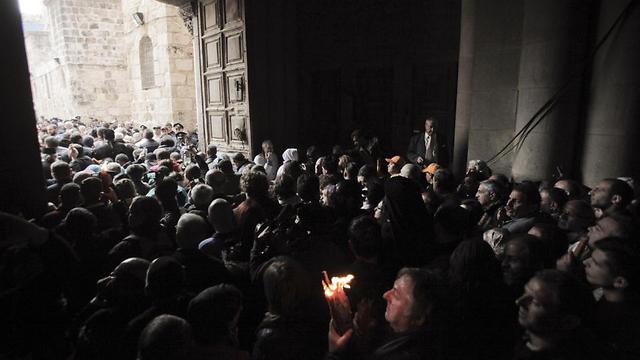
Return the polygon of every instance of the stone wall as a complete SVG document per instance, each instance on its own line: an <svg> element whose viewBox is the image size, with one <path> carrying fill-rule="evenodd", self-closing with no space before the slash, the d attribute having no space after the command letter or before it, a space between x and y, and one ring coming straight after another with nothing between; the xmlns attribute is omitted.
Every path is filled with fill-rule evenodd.
<svg viewBox="0 0 640 360"><path fill-rule="evenodd" d="M123 10L126 51L127 55L129 86L131 90L131 113L133 122L157 125L162 125L168 122L180 122L188 129L196 128L195 105L195 84L193 68L193 47L191 37L184 25L176 7L168 6L153 1L123 0ZM153 45L153 70L155 86L148 89L142 89L140 57L140 41L145 36L149 37ZM137 12L142 13L144 23L140 26L133 21L132 15Z"/></svg>
<svg viewBox="0 0 640 360"><path fill-rule="evenodd" d="M193 47L191 37L175 7L164 5L154 1L126 0L47 0L46 31L27 31L25 37L31 75L34 106L38 116L67 118L75 116L92 117L107 121L131 121L152 125L170 122L181 122L188 129L196 128L195 101L195 84L193 68ZM153 43L153 70L154 86L147 89L142 89L139 52L140 40L147 35ZM143 14L143 24L139 25L134 22L132 15L139 12Z"/></svg>
<svg viewBox="0 0 640 360"><path fill-rule="evenodd" d="M66 117L78 115L99 118L106 121L126 121L130 119L129 91L127 82L126 61L124 55L125 49L122 42L123 33L120 0L49 0L45 2L48 13L48 25L51 41L51 54L60 68L54 67L45 77L49 77L49 88L54 87L55 96L44 99L38 93L35 99L38 115L49 117ZM56 78L55 72L61 74Z"/></svg>

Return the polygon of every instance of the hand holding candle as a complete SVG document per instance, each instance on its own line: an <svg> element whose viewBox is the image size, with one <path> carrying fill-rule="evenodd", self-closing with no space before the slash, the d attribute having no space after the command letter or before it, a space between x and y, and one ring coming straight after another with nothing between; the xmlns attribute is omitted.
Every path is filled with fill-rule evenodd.
<svg viewBox="0 0 640 360"><path fill-rule="evenodd" d="M332 277L330 281L327 273L323 270L323 276L324 278L322 282L324 290L325 297L329 306L332 319L336 329L339 335L343 335L348 330L352 328L352 316L350 302L343 288L349 288L349 284L354 277L353 275L348 275L344 277Z"/></svg>

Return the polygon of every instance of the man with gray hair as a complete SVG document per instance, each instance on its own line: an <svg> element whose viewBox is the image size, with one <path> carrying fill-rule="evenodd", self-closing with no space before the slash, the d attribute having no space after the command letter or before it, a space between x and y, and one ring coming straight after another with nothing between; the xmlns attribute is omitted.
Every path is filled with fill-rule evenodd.
<svg viewBox="0 0 640 360"><path fill-rule="evenodd" d="M484 232L485 231L498 226L498 221L497 216L499 208L504 205L504 197L505 189L503 184L495 180L485 180L480 183L478 190L475 196L477 200L483 208L483 215L477 225L479 229Z"/></svg>
<svg viewBox="0 0 640 360"><path fill-rule="evenodd" d="M256 155L254 159L255 164L263 166L265 170L268 180L272 181L275 180L278 168L280 166L278 157L274 150L273 144L271 140L264 140L262 143L262 152Z"/></svg>
<svg viewBox="0 0 640 360"><path fill-rule="evenodd" d="M204 184L196 184L191 190L189 194L190 201L189 199L190 204L187 208L187 212L195 214L200 216L204 219L207 219L208 209L209 205L213 199L214 192L212 187L208 185Z"/></svg>

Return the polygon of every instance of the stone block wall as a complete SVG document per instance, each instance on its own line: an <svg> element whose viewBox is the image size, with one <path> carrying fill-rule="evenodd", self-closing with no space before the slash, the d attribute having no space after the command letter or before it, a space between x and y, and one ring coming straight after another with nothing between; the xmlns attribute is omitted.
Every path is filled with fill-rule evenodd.
<svg viewBox="0 0 640 360"><path fill-rule="evenodd" d="M178 14L178 8L154 2L135 0L122 0L122 7L125 33L124 40L127 56L129 83L131 91L131 108L132 120L136 123L143 123L153 125L162 125L168 122L181 122L188 130L196 128L195 105L195 79L193 67L193 47L191 37ZM140 56L140 42L147 35L153 44L153 62L154 86L144 90L142 86ZM132 15L137 12L142 13L144 23L140 26L133 21Z"/></svg>
<svg viewBox="0 0 640 360"><path fill-rule="evenodd" d="M34 51L29 52L31 74L34 85L34 99L37 115L48 117L70 117L78 115L85 117L94 117L107 121L126 121L130 119L130 106L127 100L129 96L124 48L121 40L123 36L121 9L120 0L49 0L44 2L48 15L47 19L50 47L48 52L50 59L39 59ZM29 39L27 35L27 47L29 48Z"/></svg>
<svg viewBox="0 0 640 360"><path fill-rule="evenodd" d="M195 101L195 79L193 69L193 49L192 40L176 8L153 1L126 0L45 0L47 11L45 31L26 31L25 40L29 61L36 112L39 116L67 118L75 116L94 117L107 121L131 121L152 125L179 121L188 129L196 128ZM153 66L154 86L147 89L142 89L140 65L140 40L147 35L153 43ZM134 22L132 15L139 12L143 14L143 24L139 25Z"/></svg>

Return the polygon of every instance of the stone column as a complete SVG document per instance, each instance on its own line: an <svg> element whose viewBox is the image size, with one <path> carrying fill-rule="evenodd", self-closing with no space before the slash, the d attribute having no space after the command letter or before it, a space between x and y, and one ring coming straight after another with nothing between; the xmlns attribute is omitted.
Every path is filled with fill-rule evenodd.
<svg viewBox="0 0 640 360"><path fill-rule="evenodd" d="M625 19L611 34L609 38L596 55L593 65L587 119L584 150L582 156L582 181L591 187L604 177L638 176L640 171L639 158L640 142L638 138L638 124L640 120L640 39L640 7L636 4ZM630 1L626 0L609 0L601 2L598 23L597 39L601 39Z"/></svg>
<svg viewBox="0 0 640 360"><path fill-rule="evenodd" d="M579 71L576 66L586 55L585 37L589 2L578 0L557 1L553 0L525 0L521 52L518 85L518 100L515 132L519 131L532 117L569 79L571 75ZM529 135L517 153L513 164L512 173L515 180L540 180L550 178L559 166L565 173L571 171L574 157L574 141L579 112L580 81L574 80L553 109Z"/></svg>
<svg viewBox="0 0 640 360"><path fill-rule="evenodd" d="M461 5L461 18L460 39L458 67L458 76L455 125L453 159L451 167L454 173L458 177L463 176L466 169L468 147L469 139L469 131L471 118L472 82L474 54L475 0L462 0Z"/></svg>

